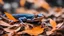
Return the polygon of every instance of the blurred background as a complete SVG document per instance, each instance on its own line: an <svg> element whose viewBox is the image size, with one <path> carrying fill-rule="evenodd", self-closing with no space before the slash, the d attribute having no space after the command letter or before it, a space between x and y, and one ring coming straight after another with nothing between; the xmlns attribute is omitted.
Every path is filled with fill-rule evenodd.
<svg viewBox="0 0 64 36"><path fill-rule="evenodd" d="M63 10L64 6L64 0L0 0L0 12L4 13L3 12L15 13L19 14L23 13L32 14L37 14L45 12L47 13L48 12L53 12L51 11L58 12L62 10Z"/></svg>

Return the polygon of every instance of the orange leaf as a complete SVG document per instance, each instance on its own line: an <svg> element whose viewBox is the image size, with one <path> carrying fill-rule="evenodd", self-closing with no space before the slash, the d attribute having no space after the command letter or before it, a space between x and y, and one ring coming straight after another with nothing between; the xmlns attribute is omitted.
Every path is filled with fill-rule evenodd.
<svg viewBox="0 0 64 36"><path fill-rule="evenodd" d="M17 21L12 15L6 12L5 13L8 19L9 18L10 20Z"/></svg>
<svg viewBox="0 0 64 36"><path fill-rule="evenodd" d="M56 22L54 20L50 19L50 23L53 28L57 27L56 26Z"/></svg>
<svg viewBox="0 0 64 36"><path fill-rule="evenodd" d="M25 1L27 0L20 0L20 5L23 6L25 5Z"/></svg>
<svg viewBox="0 0 64 36"><path fill-rule="evenodd" d="M38 27L34 27L34 28L29 30L25 30L25 32L31 35L36 35L40 34L44 32L44 28L41 28L39 25Z"/></svg>
<svg viewBox="0 0 64 36"><path fill-rule="evenodd" d="M3 0L0 0L0 4L4 4Z"/></svg>
<svg viewBox="0 0 64 36"><path fill-rule="evenodd" d="M41 4L44 9L49 10L50 8L49 4L45 1L44 0L42 4Z"/></svg>

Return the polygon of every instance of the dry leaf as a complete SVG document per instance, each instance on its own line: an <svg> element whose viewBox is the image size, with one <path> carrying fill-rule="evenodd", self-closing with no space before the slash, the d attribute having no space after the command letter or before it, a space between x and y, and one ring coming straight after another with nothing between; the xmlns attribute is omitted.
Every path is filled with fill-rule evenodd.
<svg viewBox="0 0 64 36"><path fill-rule="evenodd" d="M20 26L19 28L15 30L15 32L19 31L21 28Z"/></svg>
<svg viewBox="0 0 64 36"><path fill-rule="evenodd" d="M12 26L10 25L9 24L5 22L0 20L0 25L7 26Z"/></svg>
<svg viewBox="0 0 64 36"><path fill-rule="evenodd" d="M25 5L26 0L20 0L20 5L23 6Z"/></svg>
<svg viewBox="0 0 64 36"><path fill-rule="evenodd" d="M50 31L47 31L46 34L49 35L53 33L54 30L55 32L56 28L54 28Z"/></svg>
<svg viewBox="0 0 64 36"><path fill-rule="evenodd" d="M46 32L47 35L49 35L53 33L53 31L54 31L60 28L63 24L64 23L61 23L57 25L55 29L54 27L51 31Z"/></svg>
<svg viewBox="0 0 64 36"><path fill-rule="evenodd" d="M3 36L8 36L8 34L4 34Z"/></svg>
<svg viewBox="0 0 64 36"><path fill-rule="evenodd" d="M64 23L60 23L56 26L57 28L57 29L61 27L63 24Z"/></svg>
<svg viewBox="0 0 64 36"><path fill-rule="evenodd" d="M24 32L29 34L32 35L36 35L40 34L44 32L44 28L42 28L39 26L35 27L33 29L25 30ZM22 33L22 32L21 31L21 33Z"/></svg>
<svg viewBox="0 0 64 36"><path fill-rule="evenodd" d="M5 13L8 19L9 18L11 20L15 21L14 22L18 21L9 13L5 12Z"/></svg>
<svg viewBox="0 0 64 36"><path fill-rule="evenodd" d="M45 1L43 0L42 4L41 4L44 9L49 10L50 8L49 4Z"/></svg>
<svg viewBox="0 0 64 36"><path fill-rule="evenodd" d="M3 0L0 0L0 4L4 4Z"/></svg>
<svg viewBox="0 0 64 36"><path fill-rule="evenodd" d="M50 23L53 28L55 28L57 24L56 23L54 20L50 19Z"/></svg>

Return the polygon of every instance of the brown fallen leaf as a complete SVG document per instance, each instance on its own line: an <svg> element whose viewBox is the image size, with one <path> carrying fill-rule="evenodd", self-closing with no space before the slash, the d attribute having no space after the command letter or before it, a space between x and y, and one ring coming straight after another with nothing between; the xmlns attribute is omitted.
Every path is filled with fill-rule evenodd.
<svg viewBox="0 0 64 36"><path fill-rule="evenodd" d="M52 34L55 30L59 29L63 24L63 23L56 25L56 28L54 28L50 31L47 31L46 34L48 35Z"/></svg>
<svg viewBox="0 0 64 36"><path fill-rule="evenodd" d="M54 20L50 19L50 23L53 28L51 31L47 31L46 34L49 35L53 33L54 30L55 32L57 24L56 23Z"/></svg>
<svg viewBox="0 0 64 36"><path fill-rule="evenodd" d="M26 0L20 0L20 5L24 7L24 6L26 2Z"/></svg>
<svg viewBox="0 0 64 36"><path fill-rule="evenodd" d="M44 28L39 27L41 26L36 26L38 27L35 27L32 29L25 30L21 32L17 33L19 34L23 33L27 33L31 35L38 35L44 32Z"/></svg>
<svg viewBox="0 0 64 36"><path fill-rule="evenodd" d="M43 0L41 5L44 9L49 10L51 8L49 4L45 1Z"/></svg>
<svg viewBox="0 0 64 36"><path fill-rule="evenodd" d="M4 34L3 36L8 36L8 34Z"/></svg>
<svg viewBox="0 0 64 36"><path fill-rule="evenodd" d="M0 0L0 4L4 4L3 0Z"/></svg>
<svg viewBox="0 0 64 36"><path fill-rule="evenodd" d="M55 28L57 24L56 23L54 20L50 19L50 23L53 28Z"/></svg>
<svg viewBox="0 0 64 36"><path fill-rule="evenodd" d="M0 20L0 25L7 26L12 26L10 25L9 24L5 22Z"/></svg>
<svg viewBox="0 0 64 36"><path fill-rule="evenodd" d="M4 28L4 30L11 33L12 32L16 32L20 30L22 28L18 26L11 26L7 28Z"/></svg>
<svg viewBox="0 0 64 36"><path fill-rule="evenodd" d="M8 19L15 21L13 22L19 21L13 17L10 13L5 12L6 15Z"/></svg>
<svg viewBox="0 0 64 36"><path fill-rule="evenodd" d="M22 24L17 24L11 25L1 20L0 21L0 25L5 26L11 27L10 26L12 27L13 26L20 26L21 25L22 27Z"/></svg>

